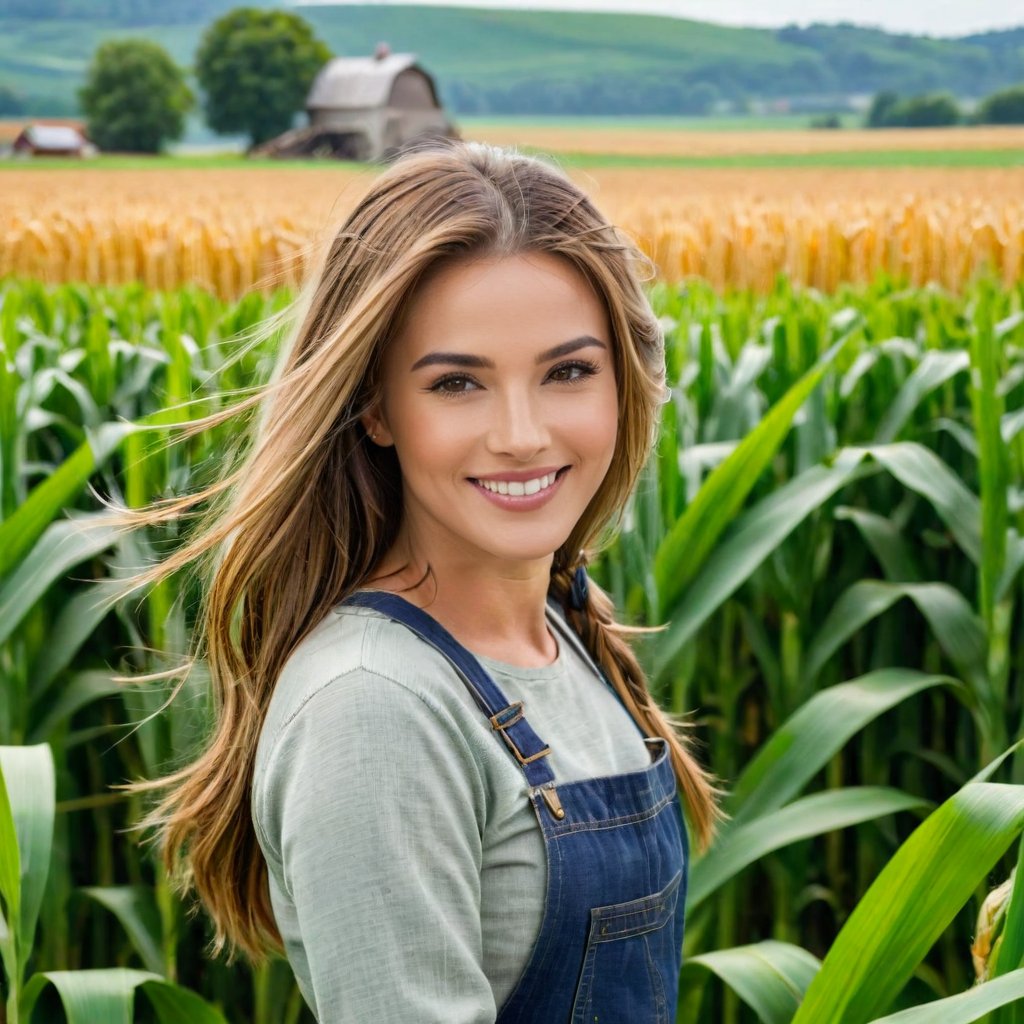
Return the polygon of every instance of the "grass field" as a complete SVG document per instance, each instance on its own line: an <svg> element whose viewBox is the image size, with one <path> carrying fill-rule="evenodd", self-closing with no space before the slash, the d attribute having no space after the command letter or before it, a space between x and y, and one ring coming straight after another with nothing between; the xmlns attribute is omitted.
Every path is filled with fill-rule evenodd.
<svg viewBox="0 0 1024 1024"><path fill-rule="evenodd" d="M542 122L502 123L484 121L466 124L465 135L494 143L525 145L554 152L623 157L665 156L695 158L790 156L797 158L820 154L904 154L920 152L929 154L1010 152L1024 155L1024 126L969 126L934 129L904 129L872 130L855 128L840 130L810 130L805 127L732 130L709 126L693 127L654 124L587 122L546 124Z"/></svg>
<svg viewBox="0 0 1024 1024"><path fill-rule="evenodd" d="M664 154L636 155L626 153L565 151L524 143L517 147L525 152L551 157L566 168L683 169L737 168L753 170L775 168L1011 168L1024 166L1024 149L958 150L911 150L746 154L694 156ZM108 154L93 159L55 158L31 162L31 171L71 170L82 173L113 170L162 171L195 170L280 171L325 170L325 162L318 160L280 162L275 160L248 158L238 153L214 153L153 156ZM0 160L0 173L28 170L28 162L16 159ZM362 165L338 162L329 168L358 173L367 170Z"/></svg>
<svg viewBox="0 0 1024 1024"><path fill-rule="evenodd" d="M1024 126L993 127L989 126L884 131L862 130L761 129L744 131L686 127L672 121L643 123L581 120L573 122L501 120L471 121L461 126L464 137L551 155L567 166L588 167L687 168L896 167L1024 167ZM109 154L90 161L52 159L31 162L33 168L119 169L176 168L250 169L255 166L324 169L323 161L274 161L249 159L240 153L211 151L160 157ZM0 141L13 139L23 123L18 121L0 121ZM24 160L0 160L0 169L25 168Z"/></svg>

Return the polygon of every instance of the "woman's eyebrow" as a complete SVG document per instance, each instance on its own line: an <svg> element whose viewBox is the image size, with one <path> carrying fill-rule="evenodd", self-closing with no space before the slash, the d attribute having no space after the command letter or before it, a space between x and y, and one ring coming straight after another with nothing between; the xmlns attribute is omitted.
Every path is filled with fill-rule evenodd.
<svg viewBox="0 0 1024 1024"><path fill-rule="evenodd" d="M413 364L411 372L429 365L445 364L466 368L479 368L494 369L494 362L483 357L463 353L443 352L432 352L422 357ZM590 335L583 335L562 343L538 355L535 363L540 364L569 354L585 347L607 348L605 343Z"/></svg>
<svg viewBox="0 0 1024 1024"><path fill-rule="evenodd" d="M584 335L560 344L539 355L536 360L538 364L552 360L572 353L582 348L589 347L608 348L605 344L593 336Z"/></svg>

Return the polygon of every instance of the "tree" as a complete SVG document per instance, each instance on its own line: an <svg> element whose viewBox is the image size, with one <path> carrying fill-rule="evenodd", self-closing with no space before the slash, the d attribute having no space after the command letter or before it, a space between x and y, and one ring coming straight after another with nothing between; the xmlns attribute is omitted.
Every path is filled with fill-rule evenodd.
<svg viewBox="0 0 1024 1024"><path fill-rule="evenodd" d="M877 94L874 98L867 116L867 127L937 127L955 125L961 121L961 114L955 99L947 93L920 95L902 99L895 92L885 91Z"/></svg>
<svg viewBox="0 0 1024 1024"><path fill-rule="evenodd" d="M202 35L196 57L196 74L204 95L204 106L207 122L212 129L220 133L245 132L255 146L289 129L296 112L301 110L314 77L332 55L326 44L314 36L311 26L297 14L276 9L236 8L214 22Z"/></svg>
<svg viewBox="0 0 1024 1024"><path fill-rule="evenodd" d="M185 82L184 75L164 49L156 43L138 39L108 40L96 50L87 72L86 83L78 92L79 101L87 120L87 130L91 139L102 150L154 153L161 151L166 141L180 138L184 129L184 116L194 103L194 97Z"/></svg>
<svg viewBox="0 0 1024 1024"><path fill-rule="evenodd" d="M874 128L887 127L890 123L889 118L894 108L898 106L900 99L897 93L889 90L877 93L874 97L867 115L866 123L867 127Z"/></svg>
<svg viewBox="0 0 1024 1024"><path fill-rule="evenodd" d="M974 118L978 123L991 124L1024 124L1024 83L991 94L983 99L979 105Z"/></svg>
<svg viewBox="0 0 1024 1024"><path fill-rule="evenodd" d="M913 97L900 103L894 111L894 116L898 118L898 123L908 127L940 127L958 124L961 119L960 111L953 97L947 94L933 94Z"/></svg>

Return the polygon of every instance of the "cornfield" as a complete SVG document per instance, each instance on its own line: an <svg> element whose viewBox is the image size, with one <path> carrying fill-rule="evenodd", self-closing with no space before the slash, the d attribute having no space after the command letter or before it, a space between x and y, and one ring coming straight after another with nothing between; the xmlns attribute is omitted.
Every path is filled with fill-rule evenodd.
<svg viewBox="0 0 1024 1024"><path fill-rule="evenodd" d="M912 285L935 283L959 292L980 274L991 274L1010 287L1024 272L1024 169L949 170L689 169L604 168L572 172L613 220L623 226L653 261L657 278L673 283L702 279L719 289L750 288L768 294L780 273L796 283L831 292L843 282L867 283L881 272ZM3 171L0 199L0 274L20 274L53 283L121 284L136 280L163 290L194 283L226 299L281 286L293 286L369 181L367 173L343 170L254 168L242 170L103 171Z"/></svg>
<svg viewBox="0 0 1024 1024"><path fill-rule="evenodd" d="M651 298L665 325L672 400L664 406L661 439L619 532L592 571L630 621L670 624L639 648L659 702L675 711L692 710L706 760L727 785L730 821L706 855L692 862L678 1024L905 1024L977 1020L1013 1024L1024 999L1024 876L1012 869L1024 854L1024 760L1020 745L1024 698L1024 287L983 276L956 294L883 276L827 294L778 279L724 297L703 282L652 284ZM151 684L118 685L113 674L144 675L182 655L191 626L192 582L168 581L134 600L103 606L104 582L175 544L179 527L128 536L106 528L91 487L135 505L207 484L235 439L230 426L162 448L185 399L198 415L223 407L230 393L268 377L274 351L239 347L239 334L289 301L288 291L252 293L230 302L192 285L171 291L8 279L0 288L0 780L0 887L7 927L0 930L9 1020L86 1021L100 999L111 1019L288 1024L310 1021L284 961L253 970L205 959L203 919L188 918L150 852L120 831L141 815L141 801L110 789L126 778L151 777L185 757L210 722L202 672L158 715L165 693ZM131 196L115 207L112 190L69 218L58 245L37 206L38 254L70 250L106 224L131 225ZM235 174L236 194L192 213L215 239L256 237L242 215L271 218ZM312 175L280 189L323 211L339 187ZM967 191L957 200L965 225L1000 208L992 194L973 212ZM148 247L110 242L120 273ZM1006 196L1019 235L1021 200ZM246 282L266 271L255 255ZM610 207L614 177L600 184Z"/></svg>

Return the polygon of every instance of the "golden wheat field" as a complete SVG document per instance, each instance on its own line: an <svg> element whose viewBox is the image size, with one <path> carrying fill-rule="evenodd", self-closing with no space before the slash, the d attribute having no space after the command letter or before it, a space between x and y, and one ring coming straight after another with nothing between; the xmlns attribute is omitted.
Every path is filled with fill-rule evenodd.
<svg viewBox="0 0 1024 1024"><path fill-rule="evenodd" d="M612 220L621 225L653 260L659 277L674 281L700 275L720 287L769 288L779 271L798 281L831 291L842 281L867 279L883 268L918 284L933 280L956 289L984 266L1010 282L1024 275L1024 168L980 169L696 169L602 168L570 171ZM192 280L226 297L281 283L294 283L371 179L372 173L333 168L166 169L166 165L148 170L80 169L7 169L0 174L0 274L17 273L51 281L121 282L138 279L151 286L171 288Z"/></svg>
<svg viewBox="0 0 1024 1024"><path fill-rule="evenodd" d="M1024 126L963 126L927 129L890 129L886 130L846 129L839 131L805 130L724 130L716 131L655 129L638 122L633 125L544 124L475 124L473 130L474 138L500 145L526 145L544 151L586 154L611 154L631 156L725 157L735 156L859 152L1002 150L1024 150Z"/></svg>

